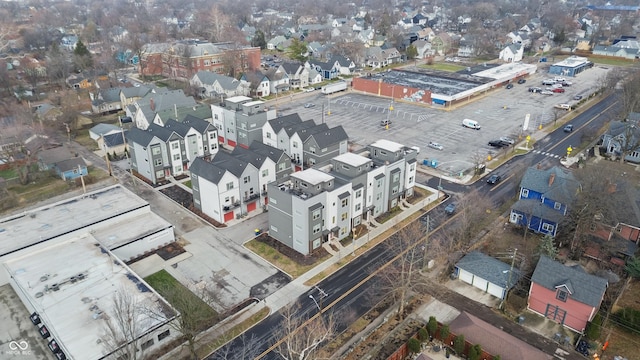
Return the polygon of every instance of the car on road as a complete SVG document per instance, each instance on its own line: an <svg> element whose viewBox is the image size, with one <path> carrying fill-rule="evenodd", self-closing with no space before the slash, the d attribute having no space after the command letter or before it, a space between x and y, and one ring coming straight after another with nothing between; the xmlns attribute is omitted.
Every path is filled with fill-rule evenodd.
<svg viewBox="0 0 640 360"><path fill-rule="evenodd" d="M580 95L576 95L572 98L577 101L582 99L584 97Z"/></svg>
<svg viewBox="0 0 640 360"><path fill-rule="evenodd" d="M520 84L524 84L526 81L526 79L522 79L522 78L518 80L517 83Z"/></svg>
<svg viewBox="0 0 640 360"><path fill-rule="evenodd" d="M310 108L315 107L315 104L313 103L306 103L304 106L304 108Z"/></svg>
<svg viewBox="0 0 640 360"><path fill-rule="evenodd" d="M574 126L571 124L567 124L563 129L564 132L569 133L573 131Z"/></svg>
<svg viewBox="0 0 640 360"><path fill-rule="evenodd" d="M499 183L502 178L500 175L494 174L487 179L487 183L491 185L495 185L495 184Z"/></svg>
<svg viewBox="0 0 640 360"><path fill-rule="evenodd" d="M499 140L507 143L511 145L515 144L515 140L511 138L507 137L503 137L505 136L501 137L500 136Z"/></svg>
<svg viewBox="0 0 640 360"><path fill-rule="evenodd" d="M311 92L315 91L315 88L311 87L310 88L306 88L305 87L304 92Z"/></svg>
<svg viewBox="0 0 640 360"><path fill-rule="evenodd" d="M493 140L488 142L488 145L492 147L499 148L505 147L509 146L509 144L499 140Z"/></svg>
<svg viewBox="0 0 640 360"><path fill-rule="evenodd" d="M513 88L513 84L512 83L508 83L510 84L507 84L505 88L507 89L511 89Z"/></svg>
<svg viewBox="0 0 640 360"><path fill-rule="evenodd" d="M565 89L561 88L554 88L552 91L552 92L557 93L564 93L565 91Z"/></svg>
<svg viewBox="0 0 640 360"><path fill-rule="evenodd" d="M444 212L449 215L451 215L455 213L456 209L456 203L454 203L452 202L445 207Z"/></svg>
<svg viewBox="0 0 640 360"><path fill-rule="evenodd" d="M429 147L437 150L443 150L443 146L441 144L432 141L428 143L428 145Z"/></svg>
<svg viewBox="0 0 640 360"><path fill-rule="evenodd" d="M539 93L542 95L552 95L554 94L553 91L545 90L544 90Z"/></svg>

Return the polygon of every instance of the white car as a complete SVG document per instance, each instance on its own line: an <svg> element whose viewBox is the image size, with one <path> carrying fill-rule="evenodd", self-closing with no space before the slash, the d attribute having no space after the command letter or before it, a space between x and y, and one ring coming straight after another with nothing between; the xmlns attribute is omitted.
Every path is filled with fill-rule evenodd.
<svg viewBox="0 0 640 360"><path fill-rule="evenodd" d="M316 89L312 87L308 88L306 88L305 87L304 92L312 92Z"/></svg>
<svg viewBox="0 0 640 360"><path fill-rule="evenodd" d="M499 140L512 145L515 143L515 140L511 138L507 137L500 137Z"/></svg>
<svg viewBox="0 0 640 360"><path fill-rule="evenodd" d="M434 142L429 142L428 146L431 148L438 150L443 150L443 146L441 144Z"/></svg>
<svg viewBox="0 0 640 360"><path fill-rule="evenodd" d="M553 92L548 90L545 90L539 93L542 95L551 95L555 94Z"/></svg>

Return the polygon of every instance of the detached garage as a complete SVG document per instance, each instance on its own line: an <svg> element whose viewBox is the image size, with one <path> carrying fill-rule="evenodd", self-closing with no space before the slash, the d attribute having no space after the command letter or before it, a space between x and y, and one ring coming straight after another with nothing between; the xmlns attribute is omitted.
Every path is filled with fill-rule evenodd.
<svg viewBox="0 0 640 360"><path fill-rule="evenodd" d="M518 270L514 268L511 278L510 285L507 285L511 268L510 265L480 252L475 251L466 255L456 264L455 273L458 279L494 296L500 299L504 299L506 292L520 279L520 274Z"/></svg>

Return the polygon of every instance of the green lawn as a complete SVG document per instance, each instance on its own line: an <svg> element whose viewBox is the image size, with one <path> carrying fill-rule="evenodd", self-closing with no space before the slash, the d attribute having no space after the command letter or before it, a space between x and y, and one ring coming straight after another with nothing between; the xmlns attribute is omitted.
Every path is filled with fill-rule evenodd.
<svg viewBox="0 0 640 360"><path fill-rule="evenodd" d="M0 177L5 179L9 179L14 178L18 176L16 170L11 168L4 170L0 170Z"/></svg>
<svg viewBox="0 0 640 360"><path fill-rule="evenodd" d="M419 67L427 69L443 71L450 72L455 72L466 68L464 66L448 63L435 63L431 65L419 65Z"/></svg>
<svg viewBox="0 0 640 360"><path fill-rule="evenodd" d="M193 181L189 180L183 183L186 186L190 188L192 188L192 182Z"/></svg>
<svg viewBox="0 0 640 360"><path fill-rule="evenodd" d="M623 59L608 58L590 57L589 60L596 64L600 65L621 66L625 67L632 66L636 63L634 61Z"/></svg>

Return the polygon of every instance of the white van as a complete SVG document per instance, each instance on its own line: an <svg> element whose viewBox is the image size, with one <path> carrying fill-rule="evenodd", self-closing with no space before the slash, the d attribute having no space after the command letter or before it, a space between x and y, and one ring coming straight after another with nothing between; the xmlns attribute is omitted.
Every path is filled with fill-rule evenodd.
<svg viewBox="0 0 640 360"><path fill-rule="evenodd" d="M469 119L464 119L462 122L462 126L465 127L477 130L480 130L481 126L479 125L477 121Z"/></svg>

